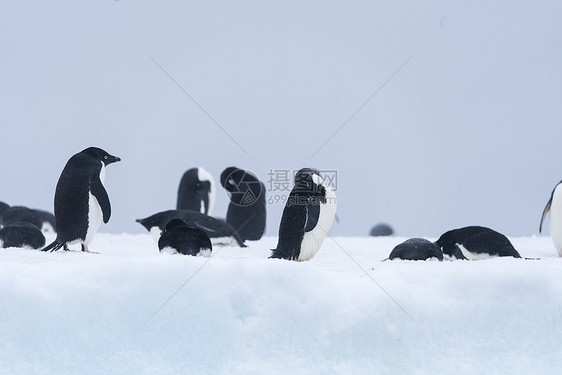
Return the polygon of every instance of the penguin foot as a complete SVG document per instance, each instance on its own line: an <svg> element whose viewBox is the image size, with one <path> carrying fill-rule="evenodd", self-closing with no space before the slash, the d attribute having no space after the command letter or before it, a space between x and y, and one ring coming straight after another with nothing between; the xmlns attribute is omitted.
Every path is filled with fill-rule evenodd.
<svg viewBox="0 0 562 375"><path fill-rule="evenodd" d="M86 244L82 243L81 245L83 253L84 252L94 254L99 254L98 252L90 251L87 246Z"/></svg>

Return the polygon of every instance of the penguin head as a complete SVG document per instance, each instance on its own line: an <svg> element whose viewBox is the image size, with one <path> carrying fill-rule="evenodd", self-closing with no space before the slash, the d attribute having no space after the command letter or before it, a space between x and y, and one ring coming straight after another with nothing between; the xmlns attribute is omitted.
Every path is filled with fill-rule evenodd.
<svg viewBox="0 0 562 375"><path fill-rule="evenodd" d="M180 227L187 227L187 225L183 220L179 219L173 219L167 223L163 231L162 230L162 234L172 229Z"/></svg>
<svg viewBox="0 0 562 375"><path fill-rule="evenodd" d="M300 196L319 199L323 203L325 203L326 192L325 188L325 184L324 180L320 176L318 170L311 168L301 168L295 175L295 185L293 191Z"/></svg>
<svg viewBox="0 0 562 375"><path fill-rule="evenodd" d="M237 190L237 187L244 177L245 171L240 169L236 167L228 167L221 173L220 180L221 184L227 191L231 193Z"/></svg>
<svg viewBox="0 0 562 375"><path fill-rule="evenodd" d="M105 166L115 162L121 161L122 160L118 157L111 155L102 149L100 148L95 147L91 147L81 151L84 153L95 159L100 161L104 163Z"/></svg>
<svg viewBox="0 0 562 375"><path fill-rule="evenodd" d="M157 217L155 216L158 214L154 215L153 215L144 219L138 219L135 221L139 223L149 231L150 231L152 227L158 227L159 225L159 221Z"/></svg>
<svg viewBox="0 0 562 375"><path fill-rule="evenodd" d="M223 187L227 192L232 203L242 206L246 206L251 205L257 201L265 192L264 186L258 178L254 174L249 171L234 167L227 167L221 174L220 180Z"/></svg>

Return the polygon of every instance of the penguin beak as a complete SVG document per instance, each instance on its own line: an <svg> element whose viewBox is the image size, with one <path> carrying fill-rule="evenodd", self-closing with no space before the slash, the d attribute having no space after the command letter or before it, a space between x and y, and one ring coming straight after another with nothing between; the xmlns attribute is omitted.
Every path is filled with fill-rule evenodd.
<svg viewBox="0 0 562 375"><path fill-rule="evenodd" d="M114 158L113 162L117 162L121 161L121 158L117 157L114 157Z"/></svg>

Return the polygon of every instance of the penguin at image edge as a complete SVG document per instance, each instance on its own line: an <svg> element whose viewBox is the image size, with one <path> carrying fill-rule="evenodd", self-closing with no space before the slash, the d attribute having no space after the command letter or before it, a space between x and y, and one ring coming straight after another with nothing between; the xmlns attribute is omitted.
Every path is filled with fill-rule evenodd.
<svg viewBox="0 0 562 375"><path fill-rule="evenodd" d="M562 257L562 180L554 187L549 200L544 208L539 227L539 233L542 233L542 227L548 213L550 212L549 221L549 226L551 238L556 249L560 257Z"/></svg>

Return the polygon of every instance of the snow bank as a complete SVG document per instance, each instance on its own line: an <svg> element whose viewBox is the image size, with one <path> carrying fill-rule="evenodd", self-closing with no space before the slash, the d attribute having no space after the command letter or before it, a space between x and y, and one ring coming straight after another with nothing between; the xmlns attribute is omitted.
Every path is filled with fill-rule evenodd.
<svg viewBox="0 0 562 375"><path fill-rule="evenodd" d="M8 249L0 251L0 370L1 374L156 374L391 374L490 373L551 374L562 368L562 325L559 321L562 308L562 263L548 238L516 238L512 241L523 257L540 257L540 260L494 259L483 261L430 262L382 261L403 238L327 238L322 249L311 261L300 263L269 259L269 249L275 246L276 238L266 238L245 248L216 248L212 258L160 254L150 235L97 235L91 247L101 255L72 252L44 253L30 250Z"/></svg>

